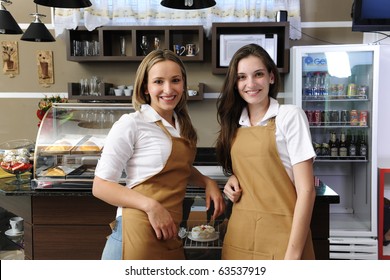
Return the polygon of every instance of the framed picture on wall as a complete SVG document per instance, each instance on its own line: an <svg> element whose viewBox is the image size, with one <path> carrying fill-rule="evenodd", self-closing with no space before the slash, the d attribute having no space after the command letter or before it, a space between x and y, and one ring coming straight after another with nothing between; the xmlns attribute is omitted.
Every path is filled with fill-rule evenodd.
<svg viewBox="0 0 390 280"><path fill-rule="evenodd" d="M38 73L39 84L54 84L54 75L53 60L53 56L52 51L48 50L45 51L41 50L37 51L36 58L37 59Z"/></svg>
<svg viewBox="0 0 390 280"><path fill-rule="evenodd" d="M1 44L2 51L3 69L3 73L7 75L13 76L14 75L19 74L19 67L18 48L18 44L17 42L3 41Z"/></svg>

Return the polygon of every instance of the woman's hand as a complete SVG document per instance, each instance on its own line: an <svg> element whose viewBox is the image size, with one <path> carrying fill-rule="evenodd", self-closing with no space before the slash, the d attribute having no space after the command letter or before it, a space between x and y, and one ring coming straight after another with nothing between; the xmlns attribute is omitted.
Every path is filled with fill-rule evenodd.
<svg viewBox="0 0 390 280"><path fill-rule="evenodd" d="M238 202L241 197L242 193L242 189L241 189L237 178L235 175L231 175L233 176L230 176L226 184L225 185L223 193L227 196L227 198L233 202L233 203Z"/></svg>
<svg viewBox="0 0 390 280"><path fill-rule="evenodd" d="M157 201L131 189L114 182L107 181L96 176L94 179L92 192L94 196L112 205L137 209L143 211L147 214L149 221L153 228L158 239L163 239L165 240L177 237L177 228L170 213Z"/></svg>
<svg viewBox="0 0 390 280"><path fill-rule="evenodd" d="M206 209L208 210L210 206L211 201L213 201L214 205L214 211L212 216L211 219L214 220L225 212L225 203L221 192L216 182L215 181L210 179L206 185L205 189L206 201Z"/></svg>
<svg viewBox="0 0 390 280"><path fill-rule="evenodd" d="M154 230L156 234L157 239L161 239L166 240L174 238L178 236L177 228L171 215L168 210L167 210L158 202L154 200L151 200L151 204L145 212L148 216L149 221Z"/></svg>

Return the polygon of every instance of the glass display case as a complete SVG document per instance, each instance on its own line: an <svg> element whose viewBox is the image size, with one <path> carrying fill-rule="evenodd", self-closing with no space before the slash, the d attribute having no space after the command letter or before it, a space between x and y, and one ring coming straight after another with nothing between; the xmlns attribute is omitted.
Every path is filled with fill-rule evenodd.
<svg viewBox="0 0 390 280"><path fill-rule="evenodd" d="M116 121L123 115L134 111L133 107L129 104L85 103L55 103L47 112L42 121L37 135L34 158L34 162L32 188L37 189L57 189L69 188L76 189L91 188L94 175L94 171L104 145L106 137L114 122Z"/></svg>

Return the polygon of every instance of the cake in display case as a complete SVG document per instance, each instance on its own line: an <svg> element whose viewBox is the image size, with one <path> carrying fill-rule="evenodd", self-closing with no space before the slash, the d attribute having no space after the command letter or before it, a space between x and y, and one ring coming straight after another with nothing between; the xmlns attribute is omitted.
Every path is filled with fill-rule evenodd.
<svg viewBox="0 0 390 280"><path fill-rule="evenodd" d="M47 112L42 121L37 136L35 149L32 188L37 189L91 189L95 168L105 143L106 137L112 126L123 114L135 112L131 104L107 103L55 103Z"/></svg>

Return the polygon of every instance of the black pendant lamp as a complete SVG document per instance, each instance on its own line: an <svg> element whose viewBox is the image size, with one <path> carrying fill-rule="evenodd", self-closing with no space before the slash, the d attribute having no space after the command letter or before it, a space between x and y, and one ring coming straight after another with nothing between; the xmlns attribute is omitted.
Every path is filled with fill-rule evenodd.
<svg viewBox="0 0 390 280"><path fill-rule="evenodd" d="M86 0L34 0L34 4L35 3L39 5L50 7L65 8L84 8L89 7L93 4L90 1Z"/></svg>
<svg viewBox="0 0 390 280"><path fill-rule="evenodd" d="M201 9L208 8L212 7L216 5L216 2L213 0L162 0L160 4L165 7L174 9L191 10Z"/></svg>
<svg viewBox="0 0 390 280"><path fill-rule="evenodd" d="M25 41L40 42L54 42L55 40L54 38L47 28L46 28L45 24L41 22L40 17L45 17L45 15L41 14L38 13L38 5L36 5L36 13L30 14L35 18L34 20L29 26L21 38L21 40Z"/></svg>
<svg viewBox="0 0 390 280"><path fill-rule="evenodd" d="M22 34L23 32L22 30L10 13L10 12L6 10L3 4L12 4L12 2L7 0L0 0L0 34Z"/></svg>

